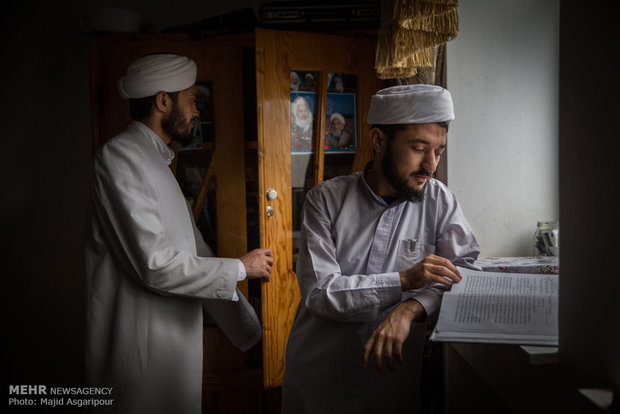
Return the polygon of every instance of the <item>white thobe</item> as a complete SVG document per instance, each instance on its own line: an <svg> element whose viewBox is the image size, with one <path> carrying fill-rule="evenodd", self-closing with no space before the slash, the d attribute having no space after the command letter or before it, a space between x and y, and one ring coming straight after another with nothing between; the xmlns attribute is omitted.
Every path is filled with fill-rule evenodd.
<svg viewBox="0 0 620 414"><path fill-rule="evenodd" d="M96 156L92 189L92 227L86 250L87 282L87 305L86 378L90 386L114 387L112 411L123 413L200 413L203 363L203 305L235 345L245 351L260 339L261 327L254 311L236 288L237 281L245 276L240 260L209 257L212 253L200 236L179 186L169 167L174 154L155 133L143 124L133 121L125 131L107 143Z"/></svg>
<svg viewBox="0 0 620 414"><path fill-rule="evenodd" d="M431 253L442 256L463 267L475 268L479 248L469 224L453 194L439 181L431 179L427 182L424 201L420 203L398 200L389 204L371 191L361 172L327 181L309 190L304 204L299 256L296 269L302 297L287 346L285 375L282 391L282 410L283 414L316 413L363 413L416 412L419 408L419 380L425 335L425 324L413 322L409 337L403 345L404 365L397 365L395 372L378 373L372 361L366 369L362 367L363 346L379 323L401 302L412 298L420 302L429 316L439 308L445 285L436 284L403 293L398 272L409 268Z"/></svg>

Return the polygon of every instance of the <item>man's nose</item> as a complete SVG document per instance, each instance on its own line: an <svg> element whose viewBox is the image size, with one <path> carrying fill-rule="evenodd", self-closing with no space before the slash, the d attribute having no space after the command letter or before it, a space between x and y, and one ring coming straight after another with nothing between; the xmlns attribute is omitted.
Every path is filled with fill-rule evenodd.
<svg viewBox="0 0 620 414"><path fill-rule="evenodd" d="M437 167L439 161L437 157L435 155L433 151L427 151L423 160L422 165L421 165L423 169L432 173L434 173Z"/></svg>

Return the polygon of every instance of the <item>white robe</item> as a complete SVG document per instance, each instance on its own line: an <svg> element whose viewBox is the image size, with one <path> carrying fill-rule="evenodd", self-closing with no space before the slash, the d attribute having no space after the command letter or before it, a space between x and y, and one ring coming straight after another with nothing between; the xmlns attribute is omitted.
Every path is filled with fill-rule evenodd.
<svg viewBox="0 0 620 414"><path fill-rule="evenodd" d="M203 358L203 305L235 345L246 351L260 339L261 327L255 312L236 288L237 279L243 278L239 260L208 257L212 254L200 236L178 184L169 167L174 154L154 132L140 122L132 122L125 131L107 143L96 156L92 192L92 227L86 250L87 282L87 305L86 378L89 385L114 387L112 411L124 413L201 413Z"/></svg>
<svg viewBox="0 0 620 414"><path fill-rule="evenodd" d="M390 204L373 193L360 172L348 176L334 178L315 187L307 194L304 206L299 257L296 270L302 297L286 349L286 366L282 391L282 414L319 413L381 413L416 412L419 408L419 380L425 334L425 323L413 323L409 336L403 346L404 365L397 365L396 372L377 373L372 358L367 369L362 367L363 346L379 323L402 301L414 298L422 304L429 316L438 309L446 285L434 284L421 289L402 292L399 273L433 253L446 258L461 266L474 268L479 248L472 231L454 196L441 182L432 179L427 182L424 202L397 201Z"/></svg>

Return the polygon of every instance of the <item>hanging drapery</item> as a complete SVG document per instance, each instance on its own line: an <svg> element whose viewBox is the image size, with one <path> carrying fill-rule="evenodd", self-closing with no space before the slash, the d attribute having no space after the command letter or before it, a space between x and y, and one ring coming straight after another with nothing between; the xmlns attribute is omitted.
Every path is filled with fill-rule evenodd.
<svg viewBox="0 0 620 414"><path fill-rule="evenodd" d="M458 0L381 0L381 22L376 57L375 68L380 79L399 79L410 78L417 74L419 68L426 67L433 67L436 63L439 46L456 37L458 33L458 15L457 10Z"/></svg>
<svg viewBox="0 0 620 414"><path fill-rule="evenodd" d="M417 68L416 74L411 77L405 78L398 78L389 83L398 84L417 84L415 83L432 84L447 88L446 75L446 63L445 59L446 45L445 43L432 48L434 63L432 66L422 66Z"/></svg>

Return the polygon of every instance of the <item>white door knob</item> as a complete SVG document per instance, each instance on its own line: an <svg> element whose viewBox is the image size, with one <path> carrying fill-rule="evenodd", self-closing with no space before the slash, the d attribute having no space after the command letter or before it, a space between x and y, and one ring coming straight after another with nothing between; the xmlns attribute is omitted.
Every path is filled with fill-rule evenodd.
<svg viewBox="0 0 620 414"><path fill-rule="evenodd" d="M267 192L267 199L270 201L276 199L278 194L277 195L277 191L273 189L268 189Z"/></svg>

